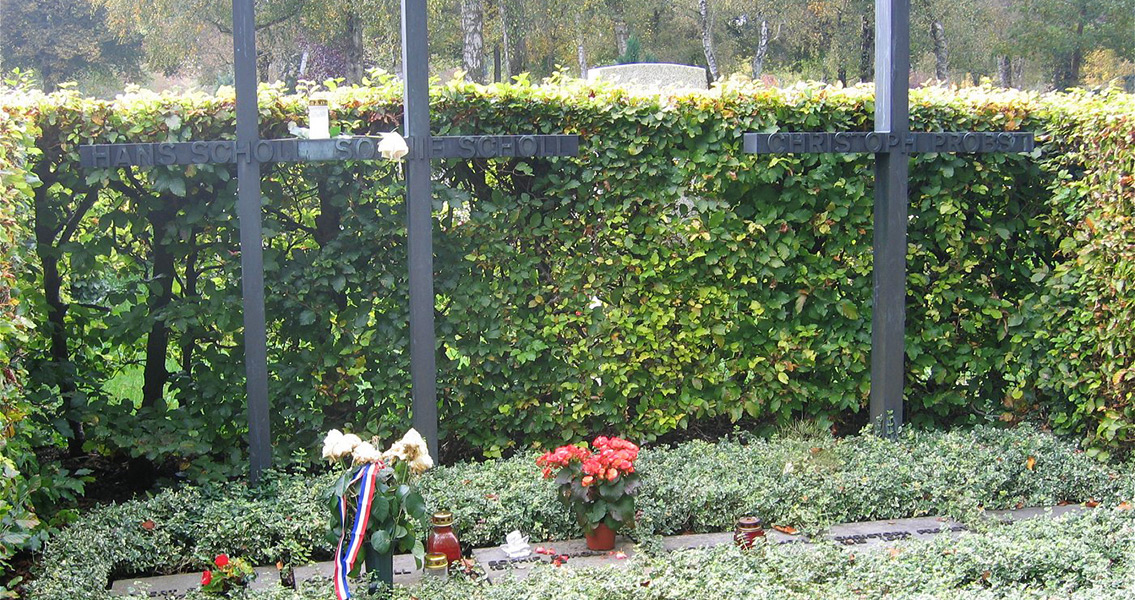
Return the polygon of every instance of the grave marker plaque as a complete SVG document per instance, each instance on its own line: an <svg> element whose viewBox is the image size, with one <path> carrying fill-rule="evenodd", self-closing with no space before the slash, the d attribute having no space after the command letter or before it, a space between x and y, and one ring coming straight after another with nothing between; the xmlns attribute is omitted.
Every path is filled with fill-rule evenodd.
<svg viewBox="0 0 1135 600"><path fill-rule="evenodd" d="M267 163L382 159L377 149L380 137L359 136L320 140L283 139L265 140L259 139L255 35L254 0L233 0L234 67L236 96L236 140L88 145L80 147L80 165L95 169L203 164L207 163L236 164L237 175L247 401L249 425L250 477L255 484L262 471L272 466L267 379L267 349L264 298L260 165ZM573 156L579 153L578 135L502 135L430 136L426 0L402 0L402 31L404 75L404 122L409 152L406 158L411 365L413 426L426 438L432 456L438 457L433 275L431 160L439 158L471 159L476 158Z"/></svg>
<svg viewBox="0 0 1135 600"><path fill-rule="evenodd" d="M870 415L878 433L887 436L895 435L903 420L905 302L906 236L908 195L909 155L918 152L982 153L987 152L1031 152L1035 146L1033 133L1003 132L941 132L915 133L909 131L909 0L876 0L875 73L875 132L743 134L744 151L748 153L875 153L874 245Z"/></svg>

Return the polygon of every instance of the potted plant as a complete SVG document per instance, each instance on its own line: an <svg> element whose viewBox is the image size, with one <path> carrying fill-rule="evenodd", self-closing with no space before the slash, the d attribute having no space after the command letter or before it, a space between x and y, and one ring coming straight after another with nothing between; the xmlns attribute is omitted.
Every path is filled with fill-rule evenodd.
<svg viewBox="0 0 1135 600"><path fill-rule="evenodd" d="M372 442L363 441L357 435L331 430L324 439L323 457L344 471L324 495L332 512L328 534L330 541L337 544L334 563L334 585L338 598L348 597L346 576L357 571L358 559L361 555L369 573L377 571L380 579L389 585L393 579L392 557L394 552L410 552L420 564L426 553L422 534L426 527L426 505L416 486L416 478L433 465L426 443L414 429L384 452L380 452Z"/></svg>
<svg viewBox="0 0 1135 600"><path fill-rule="evenodd" d="M213 568L203 571L201 581L201 590L207 595L227 596L236 590L246 588L256 577L255 571L248 562L240 558L230 558L226 553L215 556Z"/></svg>
<svg viewBox="0 0 1135 600"><path fill-rule="evenodd" d="M559 499L571 509L584 531L588 548L595 550L609 550L614 547L615 535L622 527L634 526L635 514L634 497L640 484L634 465L640 449L635 444L620 438L599 436L593 441L591 450L575 445L562 446L539 457L536 463L542 467L544 479L554 479L559 488Z"/></svg>

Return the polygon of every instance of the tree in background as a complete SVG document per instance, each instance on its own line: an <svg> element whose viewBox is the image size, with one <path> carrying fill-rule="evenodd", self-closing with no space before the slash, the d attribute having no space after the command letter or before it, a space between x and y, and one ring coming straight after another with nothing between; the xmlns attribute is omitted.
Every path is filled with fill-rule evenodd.
<svg viewBox="0 0 1135 600"><path fill-rule="evenodd" d="M36 72L45 91L53 91L61 83L82 78L91 74L113 75L128 80L136 78L140 72L139 60L140 38L128 30L116 34L107 28L107 13L102 7L88 0L39 0L32 2L20 0L0 0L0 15L3 21L0 31L0 65L4 69L19 68Z"/></svg>
<svg viewBox="0 0 1135 600"><path fill-rule="evenodd" d="M231 82L232 46L232 5L230 0L96 0L106 8L109 26L118 33L135 31L142 37L144 53L149 68L167 74L188 71L207 81ZM256 20L258 66L262 78L267 79L273 60L279 61L273 50L283 47L293 52L296 47L294 34L296 22L305 4L299 0L268 0L256 2Z"/></svg>
<svg viewBox="0 0 1135 600"><path fill-rule="evenodd" d="M582 77L589 67L650 57L655 60L705 66L715 79L735 74L770 75L784 81L810 79L849 84L874 80L874 0L498 0L429 0L431 64L435 73L443 75L459 68L474 82L500 81L525 72L538 80L568 65ZM1064 87L1097 80L1114 70L1113 78L1131 75L1125 65L1135 62L1134 0L912 0L912 82L935 80L970 85L988 77L1005 86ZM49 0L33 3L2 0L6 19L2 58L8 66L34 66L49 84L93 70L136 71L141 41L146 66L152 71L193 77L206 86L231 82L231 3L227 0ZM260 76L265 81L341 79L356 84L370 68L400 70L400 0L258 0L256 7ZM638 40L637 52L631 53L631 38Z"/></svg>
<svg viewBox="0 0 1135 600"><path fill-rule="evenodd" d="M1131 58L1135 50L1135 0L1020 0L1012 4L1017 12L1014 30L1010 32L1014 44L1024 49L1048 71L1051 86L1056 89L1074 87L1080 83L1086 55L1094 50L1107 49L1113 50L1121 57Z"/></svg>
<svg viewBox="0 0 1135 600"><path fill-rule="evenodd" d="M484 6L482 0L461 0L461 24L463 36L462 65L468 78L472 81L482 84L486 82L486 71L484 61Z"/></svg>

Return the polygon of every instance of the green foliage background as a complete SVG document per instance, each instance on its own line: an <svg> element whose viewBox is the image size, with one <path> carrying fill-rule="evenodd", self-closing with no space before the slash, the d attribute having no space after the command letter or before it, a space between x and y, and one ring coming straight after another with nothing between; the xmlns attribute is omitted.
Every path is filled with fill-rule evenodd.
<svg viewBox="0 0 1135 600"><path fill-rule="evenodd" d="M562 132L582 135L578 159L447 160L436 164L435 241L441 428L449 449L494 455L614 432L640 440L724 420L784 424L803 416L826 422L862 422L868 390L871 300L872 158L858 155L747 156L741 153L742 132L871 130L873 107L870 90L803 87L782 90L729 84L711 93L659 98L564 81L538 87L522 81L514 85L453 84L432 90L435 134ZM912 91L913 130L1033 130L1042 142L1034 156L925 154L912 158L906 393L912 423L926 425L1013 420L1031 412L1101 448L1123 447L1132 420L1124 391L1130 316L1129 270L1130 189L1132 100L1126 95L1032 95L979 88L955 92L934 88ZM223 164L84 172L76 161L79 143L208 140L232 137L233 96L132 94L107 103L63 93L12 97L40 131L34 152L36 251L23 280L37 320L27 392L62 438L85 437L87 447L175 460L196 477L223 477L243 469L245 428L235 184L231 168ZM402 180L397 164L272 165L264 176L272 419L277 464L310 463L323 433L332 426L390 438L410 423ZM392 79L333 91L333 120L355 135L394 130L401 123L401 90ZM261 137L286 137L289 119L304 124L305 98L262 87ZM107 381L127 370L144 368L153 392L138 401L107 394ZM60 271L57 309L45 285L53 267ZM65 333L66 361L52 338Z"/></svg>

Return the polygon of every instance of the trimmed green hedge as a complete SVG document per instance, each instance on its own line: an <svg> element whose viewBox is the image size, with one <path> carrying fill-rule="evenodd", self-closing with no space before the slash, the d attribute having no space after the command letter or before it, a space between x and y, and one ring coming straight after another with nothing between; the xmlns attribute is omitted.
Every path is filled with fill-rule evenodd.
<svg viewBox="0 0 1135 600"><path fill-rule="evenodd" d="M967 433L908 432L895 444L868 435L843 439L737 439L713 445L695 441L672 449L644 449L639 461L644 483L638 501L642 514L635 537L646 540L655 535L729 530L739 514L759 513L769 523L814 530L839 522L944 514L972 518L984 510L1097 500L1107 507L1135 497L1131 473L1117 473L1053 436L1024 429L1009 431L980 429ZM318 501L319 490L330 484L330 478L278 477L256 492L236 483L162 491L153 498L95 509L51 540L40 560L42 568L27 592L32 599L106 598L106 582L121 576L175 572L203 567L216 553L225 552L263 564L282 560L295 563L328 558L331 546L324 538L326 511ZM438 468L428 473L421 485L431 507L453 509L462 541L478 547L498 544L509 531L519 528L536 541L577 537L581 534L535 466L534 454L511 459Z"/></svg>
<svg viewBox="0 0 1135 600"><path fill-rule="evenodd" d="M1006 406L1025 411L1039 401L1056 431L1084 433L1096 452L1106 454L1109 449L1129 450L1135 439L1135 337L1135 164L1135 96L1118 93L1100 95L1080 92L1062 98L1062 102L1046 111L1053 138L1068 152L1060 157L1059 181L1051 201L1053 212L1045 226L1059 243L1058 260L1046 273L1036 273L1044 284L1022 300L1018 314L1009 324L1019 323L1012 336L1012 342L1023 346L1014 352L1015 384L1005 397Z"/></svg>
<svg viewBox="0 0 1135 600"><path fill-rule="evenodd" d="M625 435L646 440L679 429L730 420L783 424L800 417L855 422L867 399L871 276L871 157L856 155L743 155L740 135L746 131L870 129L873 101L867 89L727 87L709 93L657 98L568 81L540 88L523 83L483 87L458 82L432 91L436 134L560 132L581 134L583 153L572 160L448 160L437 163L435 218L439 394L446 447L489 456L586 438L622 422ZM1042 138L1035 156L922 154L912 158L906 393L911 421L925 425L1012 419L1030 411L1102 448L1126 443L1126 319L1130 286L1113 284L1109 271L1123 237L1087 236L1089 207L1119 223L1130 211L1105 199L1131 162L1121 131L1133 111L1129 96L1036 95L980 89L912 91L912 127L918 130L1035 130ZM60 269L56 280L46 267L27 280L39 323L29 395L58 413L52 424L71 435L68 422L83 422L93 445L184 462L191 476L217 478L242 472L245 464L237 241L232 171L217 165L84 172L76 166L78 143L217 139L232 135L232 96L130 94L109 103L62 93L20 101L38 120L38 257ZM332 426L391 437L406 426L409 399L402 177L390 163L273 165L264 177L272 411L276 464L313 463L318 439ZM398 127L402 110L397 82L334 91L334 121L353 133L377 133ZM261 98L262 137L286 137L288 120L303 122L304 99L269 86ZM137 362L149 366L150 390L167 390L133 404L107 395L106 382L138 374ZM71 360L50 361L48 297L68 306L62 326ZM1081 253L1098 248L1091 270L1078 270Z"/></svg>

